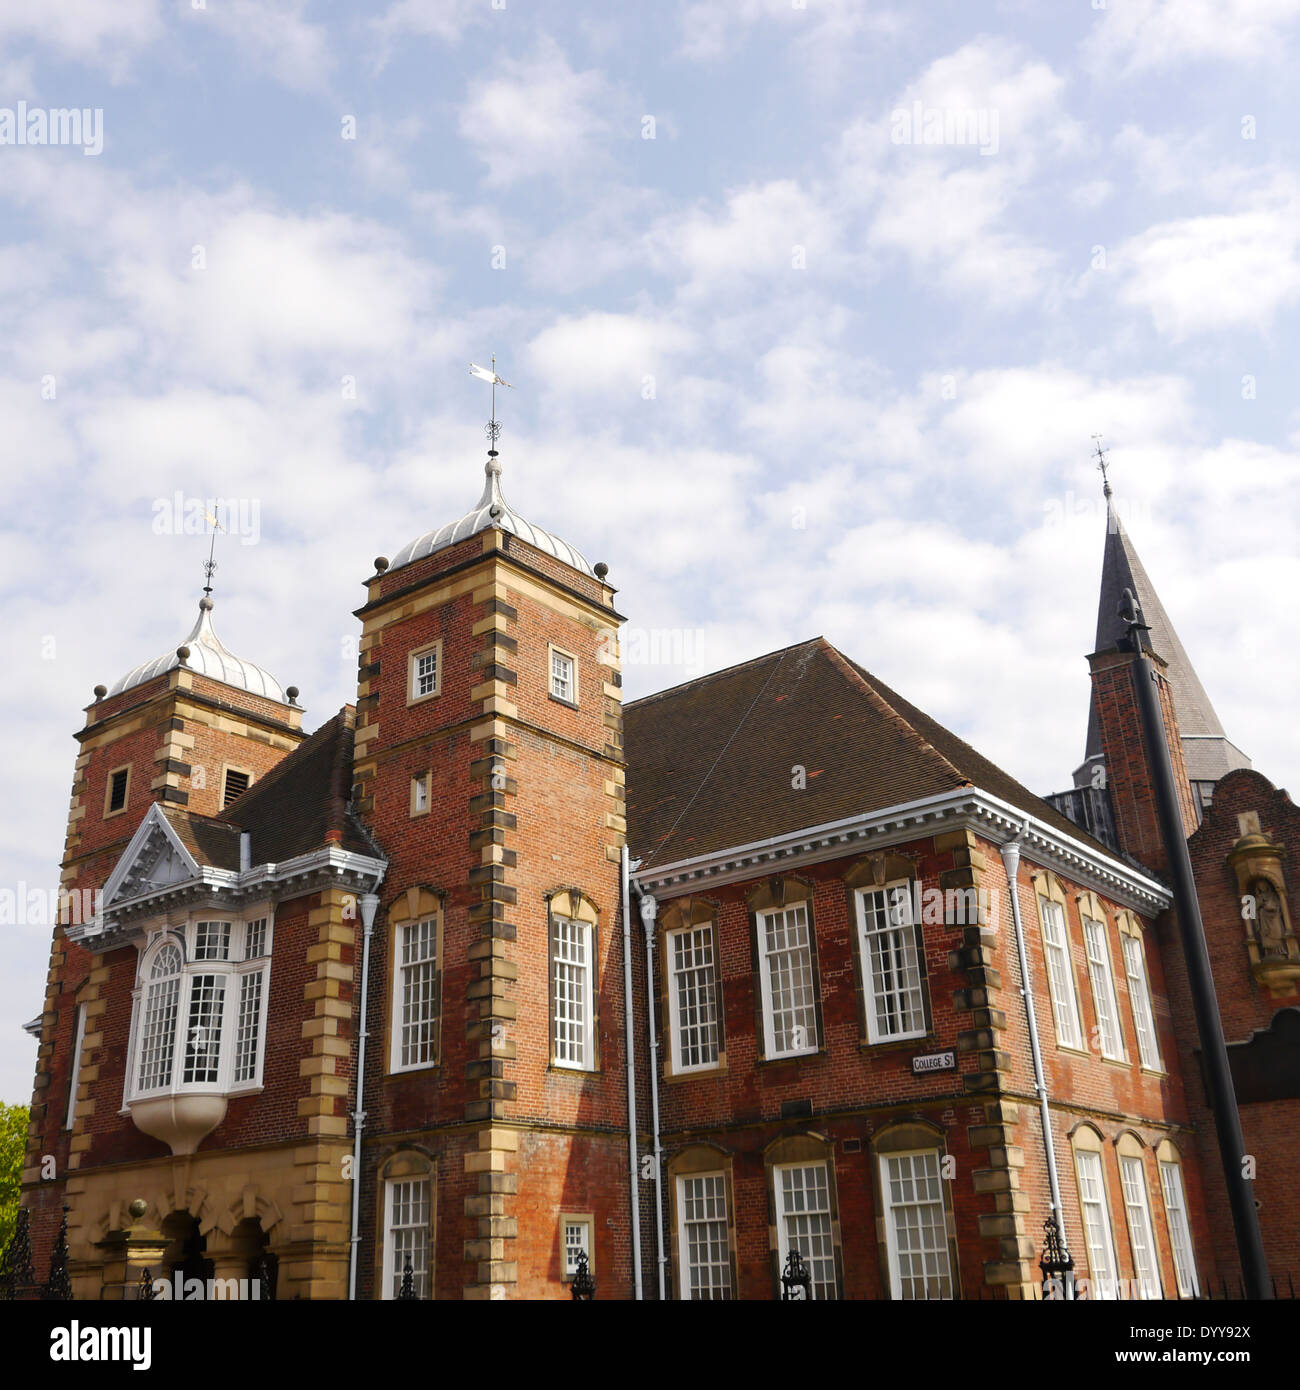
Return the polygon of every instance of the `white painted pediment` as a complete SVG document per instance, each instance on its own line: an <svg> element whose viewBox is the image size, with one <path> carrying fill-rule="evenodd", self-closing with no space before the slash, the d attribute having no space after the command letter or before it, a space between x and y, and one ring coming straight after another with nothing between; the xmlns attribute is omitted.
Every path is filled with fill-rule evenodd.
<svg viewBox="0 0 1300 1390"><path fill-rule="evenodd" d="M108 908L158 889L200 878L200 868L183 844L159 805L155 803L142 821L105 885L103 899L104 905Z"/></svg>

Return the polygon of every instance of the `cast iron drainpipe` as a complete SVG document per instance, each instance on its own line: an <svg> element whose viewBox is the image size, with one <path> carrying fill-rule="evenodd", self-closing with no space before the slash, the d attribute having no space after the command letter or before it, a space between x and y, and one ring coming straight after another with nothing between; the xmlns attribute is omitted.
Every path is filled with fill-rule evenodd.
<svg viewBox="0 0 1300 1390"><path fill-rule="evenodd" d="M1053 1220L1057 1230L1063 1258L1069 1258L1048 1097L1036 1020L1031 979L1028 968L1018 890L1018 872L1022 840L1018 836L1000 845L999 850L1008 879L1014 932L1021 982L1021 993L1026 1014L1034 1077L1034 1083L1039 1102ZM1021 835L1029 829L1026 821Z"/></svg>
<svg viewBox="0 0 1300 1390"><path fill-rule="evenodd" d="M639 907L645 934L646 958L646 993L649 1046L655 1197L655 1221L658 1279L658 1297L661 1302L665 1300L665 1268L667 1257L664 1251L662 1187L661 1177L662 1163L658 1086L658 1042L654 1002L654 947L657 901L653 896L637 889L640 898Z"/></svg>
<svg viewBox="0 0 1300 1390"><path fill-rule="evenodd" d="M374 922L380 899L374 892L360 896L359 902L364 930L361 973L356 1092L356 1108L352 1115L354 1129L348 1295L349 1300L356 1300L359 1244L359 1213L361 1178L361 1157L362 1137L366 1115L363 1105L368 1014L367 1009L370 948Z"/></svg>
<svg viewBox="0 0 1300 1390"><path fill-rule="evenodd" d="M629 1165L634 1283L634 1296L637 1301L643 1300L642 1262L639 1192L634 1017L630 876L631 866L628 849L625 844L621 850L621 872L625 1021L626 1070L627 1076Z"/></svg>
<svg viewBox="0 0 1300 1390"><path fill-rule="evenodd" d="M1128 646L1137 655L1131 673L1140 714L1148 768L1151 773L1198 1036L1247 1298L1267 1301L1273 1297L1252 1186L1244 1171L1245 1144L1184 825L1182 821L1158 687L1158 674L1150 659L1144 633L1150 632L1132 590L1125 588L1118 614L1128 627Z"/></svg>

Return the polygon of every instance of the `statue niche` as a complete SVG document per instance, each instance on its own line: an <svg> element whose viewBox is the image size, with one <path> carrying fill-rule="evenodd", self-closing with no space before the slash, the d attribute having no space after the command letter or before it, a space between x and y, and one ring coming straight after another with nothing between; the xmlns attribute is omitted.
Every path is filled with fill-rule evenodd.
<svg viewBox="0 0 1300 1390"><path fill-rule="evenodd" d="M1300 946L1293 931L1283 866L1283 847L1261 832L1246 834L1237 841L1226 858L1236 877L1247 952L1251 974L1259 986L1273 996L1294 995L1300 986Z"/></svg>

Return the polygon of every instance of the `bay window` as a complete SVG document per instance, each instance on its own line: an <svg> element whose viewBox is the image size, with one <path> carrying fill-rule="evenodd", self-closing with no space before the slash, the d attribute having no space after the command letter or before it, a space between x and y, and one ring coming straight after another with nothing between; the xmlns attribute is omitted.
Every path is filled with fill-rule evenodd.
<svg viewBox="0 0 1300 1390"><path fill-rule="evenodd" d="M208 917L160 933L141 956L133 1016L133 1031L126 1100L131 1101L188 1089L221 1093L260 1086L267 1014L270 918L260 917L250 921Z"/></svg>

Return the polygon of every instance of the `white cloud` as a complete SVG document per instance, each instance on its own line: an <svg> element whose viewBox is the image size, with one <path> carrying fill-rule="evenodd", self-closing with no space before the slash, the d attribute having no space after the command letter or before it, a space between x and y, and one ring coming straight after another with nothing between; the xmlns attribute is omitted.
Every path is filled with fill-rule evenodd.
<svg viewBox="0 0 1300 1390"><path fill-rule="evenodd" d="M698 208L663 217L648 234L650 253L657 268L685 275L693 288L707 293L746 276L761 276L773 282L823 270L837 236L837 224L831 209L797 182L785 178L728 192L722 210ZM798 268L801 257L807 271Z"/></svg>
<svg viewBox="0 0 1300 1390"><path fill-rule="evenodd" d="M1189 217L1158 224L1118 247L1111 266L1122 277L1121 302L1149 311L1158 332L1177 342L1196 334L1229 329L1267 330L1279 312L1300 299L1300 193L1288 180L1255 195L1241 211Z"/></svg>
<svg viewBox="0 0 1300 1390"><path fill-rule="evenodd" d="M681 56L696 62L713 62L735 54L736 49L754 32L772 33L784 43L796 45L809 57L834 58L835 50L866 34L894 34L903 26L898 12L859 0L816 0L809 4L794 4L789 0L691 0L681 7Z"/></svg>
<svg viewBox="0 0 1300 1390"><path fill-rule="evenodd" d="M662 376L666 365L690 349L695 336L681 325L667 320L604 312L592 312L585 315L561 319L538 334L527 347L528 358L541 384L557 395L599 393L629 402L641 392L644 378Z"/></svg>
<svg viewBox="0 0 1300 1390"><path fill-rule="evenodd" d="M487 5L481 0L396 0L372 25L386 39L386 48L391 51L392 42L408 35L429 38L450 44L456 43L468 27L482 18Z"/></svg>
<svg viewBox="0 0 1300 1390"><path fill-rule="evenodd" d="M26 0L0 0L0 40L28 39L77 61L106 68L115 78L124 75L132 55L157 40L163 31L160 0L63 0L49 4L33 4Z"/></svg>
<svg viewBox="0 0 1300 1390"><path fill-rule="evenodd" d="M1114 0L1094 13L1096 28L1081 47L1085 64L1100 77L1128 77L1141 72L1172 67L1191 60L1255 62L1281 56L1300 12L1300 0Z"/></svg>
<svg viewBox="0 0 1300 1390"><path fill-rule="evenodd" d="M1057 256L1015 227L1014 215L1029 196L1043 168L1078 154L1085 144L1080 125L1064 110L1064 79L1047 64L1003 40L979 39L935 61L899 94L888 111L864 116L843 132L838 153L837 194L842 202L875 209L867 236L868 247L902 255L915 269L950 289L983 295L992 305L1017 304L1043 293Z"/></svg>
<svg viewBox="0 0 1300 1390"><path fill-rule="evenodd" d="M489 71L470 80L470 97L460 110L458 125L461 135L487 166L487 183L498 187L535 177L581 173L589 178L600 155L600 145L611 129L607 111L611 98L604 76L596 70L575 72L554 40L544 39L530 58L494 58Z"/></svg>
<svg viewBox="0 0 1300 1390"><path fill-rule="evenodd" d="M209 23L233 43L252 64L290 89L303 92L323 90L334 64L325 27L307 19L308 0L214 0L203 11L196 13L195 21Z"/></svg>

